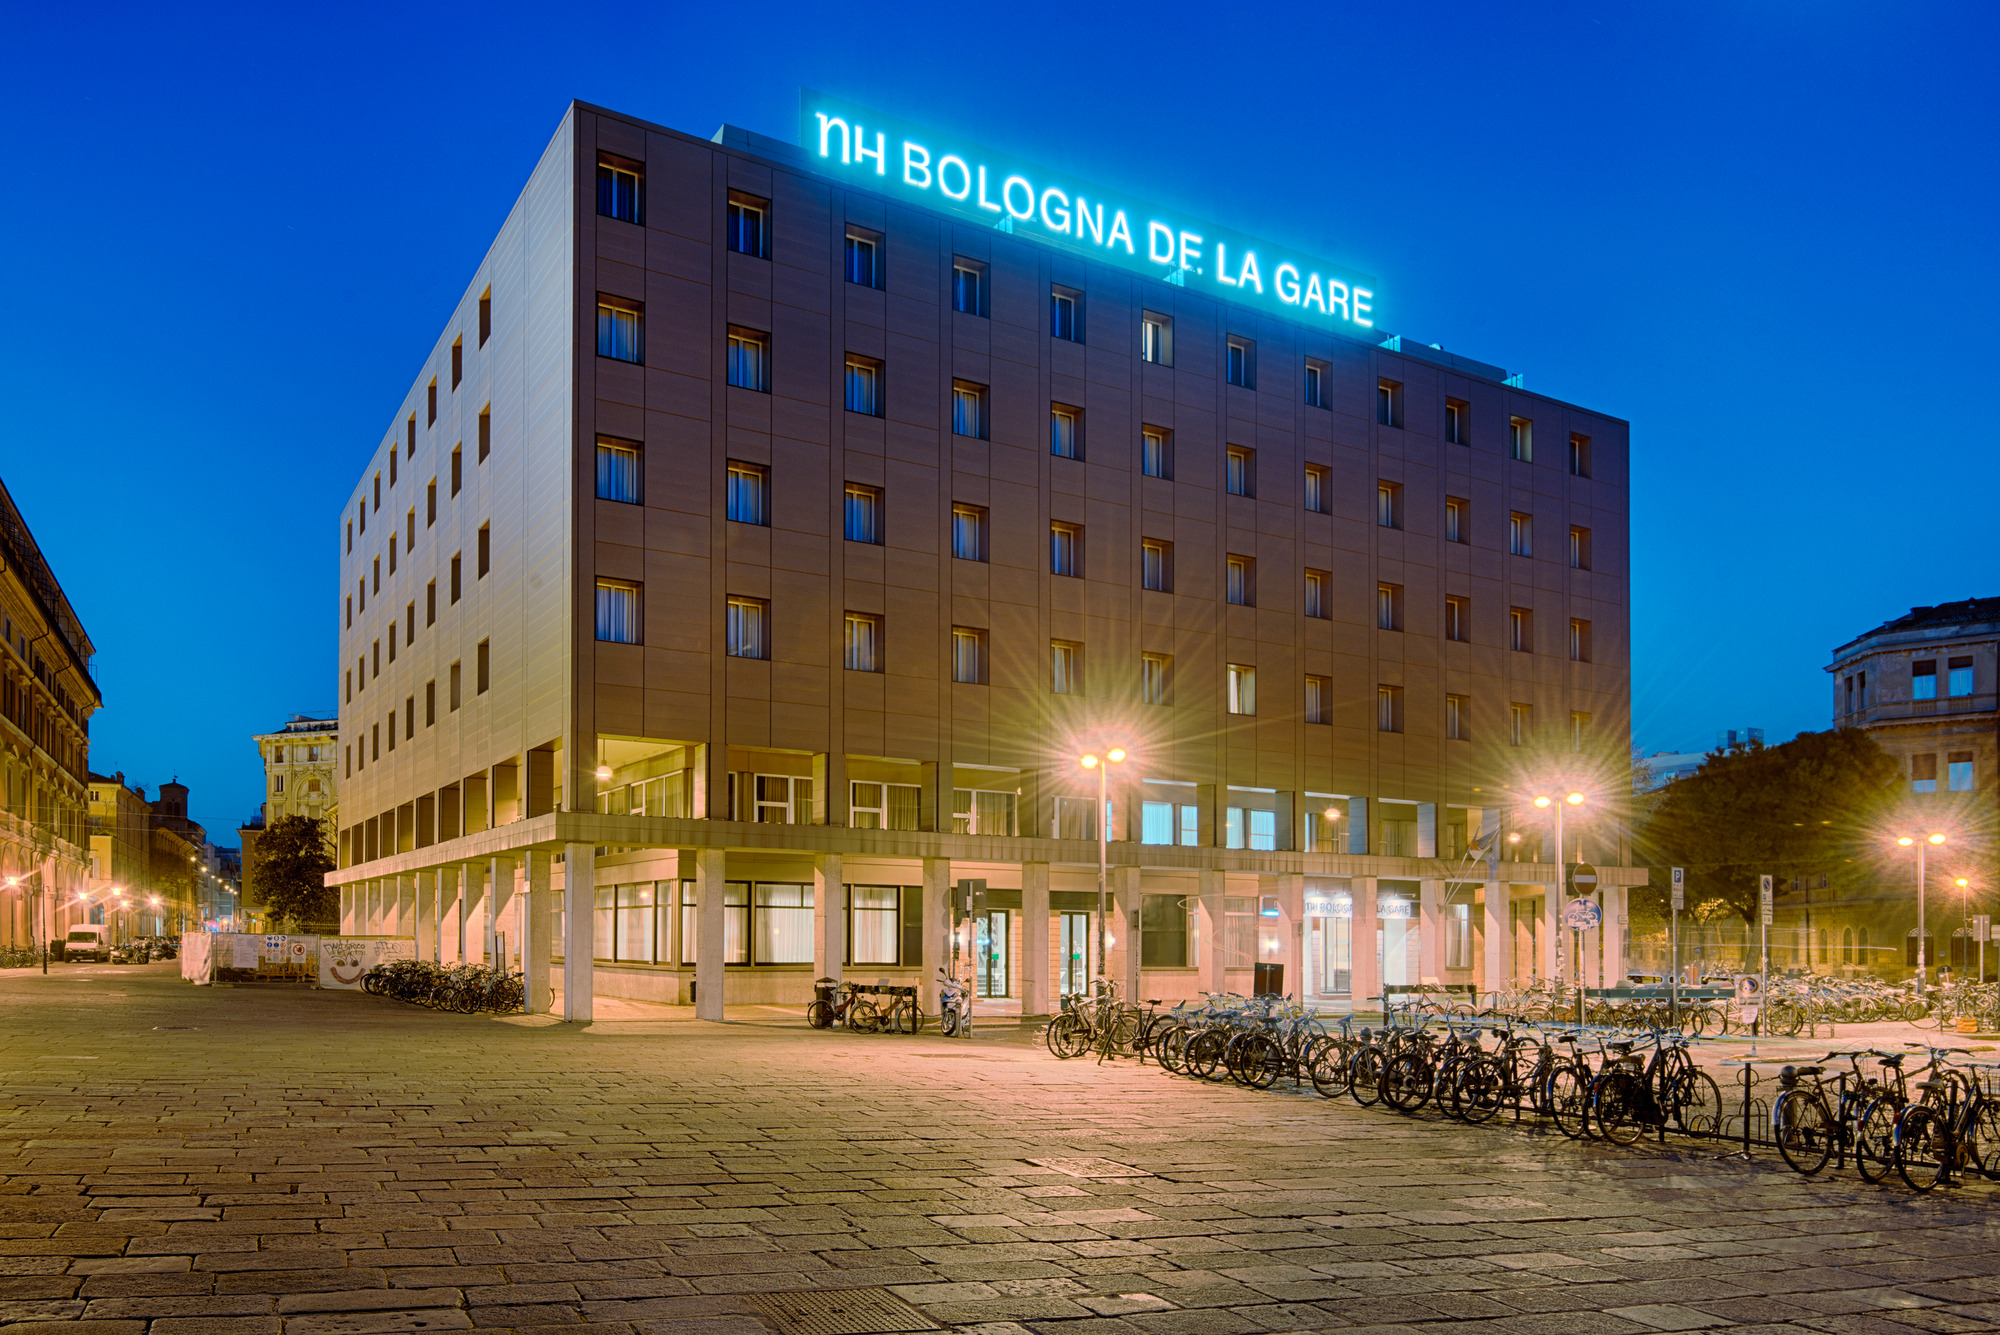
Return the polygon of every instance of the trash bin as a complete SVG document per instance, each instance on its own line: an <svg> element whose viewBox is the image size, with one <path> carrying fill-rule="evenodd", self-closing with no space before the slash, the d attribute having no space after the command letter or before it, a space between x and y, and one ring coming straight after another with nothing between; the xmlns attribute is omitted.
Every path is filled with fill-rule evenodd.
<svg viewBox="0 0 2000 1335"><path fill-rule="evenodd" d="M1283 995L1284 991L1283 983L1284 965L1278 962L1258 962L1254 968L1253 995L1259 996L1270 995Z"/></svg>

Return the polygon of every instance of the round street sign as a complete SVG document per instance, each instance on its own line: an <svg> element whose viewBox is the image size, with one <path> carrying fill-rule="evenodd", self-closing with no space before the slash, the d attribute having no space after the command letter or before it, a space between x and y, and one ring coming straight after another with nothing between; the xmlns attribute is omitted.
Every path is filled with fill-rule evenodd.
<svg viewBox="0 0 2000 1335"><path fill-rule="evenodd" d="M1597 929L1601 921L1602 913L1600 906L1590 899L1575 899L1564 906L1562 916L1563 925L1572 930L1585 931Z"/></svg>
<svg viewBox="0 0 2000 1335"><path fill-rule="evenodd" d="M1566 880L1569 891L1574 894L1592 894L1598 889L1598 871L1592 864L1578 863L1566 867Z"/></svg>

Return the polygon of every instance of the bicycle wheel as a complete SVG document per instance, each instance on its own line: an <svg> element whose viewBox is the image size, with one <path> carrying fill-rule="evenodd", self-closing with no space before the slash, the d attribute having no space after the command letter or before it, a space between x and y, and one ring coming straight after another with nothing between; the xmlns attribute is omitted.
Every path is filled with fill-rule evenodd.
<svg viewBox="0 0 2000 1335"><path fill-rule="evenodd" d="M1337 1043L1330 1041L1320 1045L1311 1058L1308 1073L1317 1092L1323 1097L1332 1098L1348 1091L1352 1079L1348 1055Z"/></svg>
<svg viewBox="0 0 2000 1335"><path fill-rule="evenodd" d="M1050 1023L1045 1033L1045 1042L1051 1053L1059 1059L1070 1059L1081 1055L1087 1043L1087 1036L1080 1022L1074 1014L1066 1012L1055 1017Z"/></svg>
<svg viewBox="0 0 2000 1335"><path fill-rule="evenodd" d="M817 1029L831 1029L834 1019L834 1009L827 1001L815 1000L807 1007L806 1020L810 1027Z"/></svg>
<svg viewBox="0 0 2000 1335"><path fill-rule="evenodd" d="M1269 1035L1253 1034L1240 1046L1232 1072L1237 1082L1249 1088L1268 1089L1275 1083L1283 1067L1283 1055L1277 1043Z"/></svg>
<svg viewBox="0 0 2000 1335"><path fill-rule="evenodd" d="M1627 1146L1636 1143L1646 1129L1640 1114L1642 1103L1639 1081L1628 1071L1614 1071L1600 1076L1593 1084L1590 1097L1590 1122L1596 1134L1616 1145Z"/></svg>
<svg viewBox="0 0 2000 1335"><path fill-rule="evenodd" d="M1226 1032L1218 1030L1205 1030L1189 1042L1187 1053L1187 1068L1189 1073L1204 1079L1218 1080L1226 1077L1223 1062L1230 1040Z"/></svg>
<svg viewBox="0 0 2000 1335"><path fill-rule="evenodd" d="M1545 1084L1543 1098L1545 1109L1565 1136L1572 1139L1580 1138L1586 1133L1588 1119L1590 1074L1588 1068L1570 1063L1560 1063L1552 1069Z"/></svg>
<svg viewBox="0 0 2000 1335"><path fill-rule="evenodd" d="M895 1011L898 1025L898 1032L910 1034L920 1034L930 1017L922 1009L917 999L913 997L904 999Z"/></svg>
<svg viewBox="0 0 2000 1335"><path fill-rule="evenodd" d="M1773 1135L1782 1158L1796 1172L1809 1176L1823 1169L1831 1157L1835 1139L1830 1116L1822 1098L1811 1091L1794 1090L1781 1094L1773 1110Z"/></svg>
<svg viewBox="0 0 2000 1335"><path fill-rule="evenodd" d="M1720 1036L1727 1033L1728 1025L1725 1013L1717 1008L1704 1006L1693 1009L1688 1015L1689 1029L1696 1037L1705 1038Z"/></svg>
<svg viewBox="0 0 2000 1335"><path fill-rule="evenodd" d="M1110 1021L1110 1041L1114 1050L1126 1051L1135 1050L1139 1038L1140 1026L1140 1015L1134 1010L1120 1010Z"/></svg>
<svg viewBox="0 0 2000 1335"><path fill-rule="evenodd" d="M1184 1074L1185 1056L1190 1032L1185 1025L1174 1025L1158 1037L1154 1045L1154 1053L1162 1068L1173 1074Z"/></svg>
<svg viewBox="0 0 2000 1335"><path fill-rule="evenodd" d="M1456 1116L1470 1123L1485 1123L1498 1114L1504 1100L1507 1082L1501 1063L1490 1057L1461 1063L1451 1087L1449 1108Z"/></svg>
<svg viewBox="0 0 2000 1335"><path fill-rule="evenodd" d="M1969 1129L1970 1139L1968 1161L1984 1176L1990 1179L2000 1179L2000 1105L1982 1098Z"/></svg>
<svg viewBox="0 0 2000 1335"><path fill-rule="evenodd" d="M856 1032L873 1033L881 1026L884 1017L874 1002L866 998L858 997L851 1003L848 1013L847 1024L849 1029Z"/></svg>
<svg viewBox="0 0 2000 1335"><path fill-rule="evenodd" d="M1856 1122L1854 1152L1857 1172L1866 1182L1877 1183L1883 1181L1892 1169L1895 1161L1895 1128L1897 1109L1891 1099L1885 1096L1873 1099Z"/></svg>
<svg viewBox="0 0 2000 1335"><path fill-rule="evenodd" d="M1706 1137L1720 1135L1723 1123L1723 1107L1722 1094L1716 1081L1704 1071L1683 1072L1674 1080L1668 1092L1671 1118L1679 1130L1687 1134Z"/></svg>
<svg viewBox="0 0 2000 1335"><path fill-rule="evenodd" d="M1952 1155L1952 1136L1945 1116L1940 1110L1920 1104L1907 1108L1898 1122L1894 1139L1895 1166L1899 1175L1914 1191L1927 1192L1939 1185L1947 1177Z"/></svg>
<svg viewBox="0 0 2000 1335"><path fill-rule="evenodd" d="M1382 1079L1385 1057L1382 1050L1370 1044L1359 1048L1350 1060L1349 1079L1349 1091L1356 1103L1362 1106L1371 1106L1380 1100L1382 1093Z"/></svg>
<svg viewBox="0 0 2000 1335"><path fill-rule="evenodd" d="M1390 1059L1384 1067L1381 1082L1382 1098L1394 1110L1407 1115L1419 1111L1432 1097L1435 1077L1434 1067L1426 1055L1416 1052L1404 1052Z"/></svg>

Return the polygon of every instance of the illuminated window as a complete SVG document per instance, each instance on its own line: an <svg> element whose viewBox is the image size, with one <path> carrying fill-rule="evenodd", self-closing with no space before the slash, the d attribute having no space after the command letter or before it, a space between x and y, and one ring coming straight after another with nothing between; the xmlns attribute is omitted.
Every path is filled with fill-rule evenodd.
<svg viewBox="0 0 2000 1335"><path fill-rule="evenodd" d="M642 598L640 586L627 582L599 578L596 590L596 639L600 641L630 644L641 644L641 620Z"/></svg>
<svg viewBox="0 0 2000 1335"><path fill-rule="evenodd" d="M770 347L768 334L745 329L731 328L728 335L727 381L730 385L761 392L768 392L769 359Z"/></svg>
<svg viewBox="0 0 2000 1335"><path fill-rule="evenodd" d="M845 382L845 406L848 411L873 416L880 416L883 412L883 364L875 359L849 354L846 359Z"/></svg>
<svg viewBox="0 0 2000 1335"><path fill-rule="evenodd" d="M1142 588L1149 591L1172 592L1172 544L1158 539L1142 539Z"/></svg>
<svg viewBox="0 0 2000 1335"><path fill-rule="evenodd" d="M1059 404L1052 404L1050 427L1051 454L1056 457L1081 460L1083 447L1081 423L1083 415L1079 409Z"/></svg>
<svg viewBox="0 0 2000 1335"><path fill-rule="evenodd" d="M1074 642L1062 641L1051 641L1051 692L1059 694L1081 694L1083 689L1083 646Z"/></svg>
<svg viewBox="0 0 2000 1335"><path fill-rule="evenodd" d="M953 307L957 312L984 317L987 313L986 295L987 291L988 269L984 263L959 257L954 259L953 292Z"/></svg>
<svg viewBox="0 0 2000 1335"><path fill-rule="evenodd" d="M727 600L726 651L728 656L756 659L768 658L769 637L768 632L769 605L761 599L732 597Z"/></svg>
<svg viewBox="0 0 2000 1335"><path fill-rule="evenodd" d="M643 321L642 308L639 303L600 294L598 300L598 327L597 352L600 357L641 364L643 358Z"/></svg>
<svg viewBox="0 0 2000 1335"><path fill-rule="evenodd" d="M1255 715L1257 711L1256 690L1256 671L1253 665L1229 664L1227 668L1227 713L1238 715Z"/></svg>
<svg viewBox="0 0 2000 1335"><path fill-rule="evenodd" d="M1403 426L1403 387L1401 383L1381 378L1378 382L1377 408L1378 424L1399 428Z"/></svg>
<svg viewBox="0 0 2000 1335"><path fill-rule="evenodd" d="M1947 753L1947 789L1954 792L1969 792L1974 790L1975 784L1974 766L1975 762L1974 752L1965 751Z"/></svg>
<svg viewBox="0 0 2000 1335"><path fill-rule="evenodd" d="M1948 659L1948 681L1947 694L1952 697L1959 697L1974 694L1974 662L1971 656L1959 656Z"/></svg>
<svg viewBox="0 0 2000 1335"><path fill-rule="evenodd" d="M955 381L953 388L953 430L956 435L980 439L987 438L987 387L961 381Z"/></svg>
<svg viewBox="0 0 2000 1335"><path fill-rule="evenodd" d="M986 631L956 627L952 630L952 648L953 682L966 684L980 684L986 680Z"/></svg>
<svg viewBox="0 0 2000 1335"><path fill-rule="evenodd" d="M597 211L599 215L637 224L641 221L641 189L643 178L643 164L609 155L600 155L597 171Z"/></svg>
<svg viewBox="0 0 2000 1335"><path fill-rule="evenodd" d="M1937 666L1935 660L1920 660L1912 662L1912 689L1911 696L1913 700L1928 701L1937 699Z"/></svg>
<svg viewBox="0 0 2000 1335"><path fill-rule="evenodd" d="M881 619L873 615L848 613L845 618L844 643L844 665L848 671L877 672L881 670L880 653Z"/></svg>
<svg viewBox="0 0 2000 1335"><path fill-rule="evenodd" d="M769 471L761 465L732 462L728 465L726 499L728 520L764 526L769 523L768 495L769 491Z"/></svg>
<svg viewBox="0 0 2000 1335"><path fill-rule="evenodd" d="M1912 791L1921 794L1928 794L1937 792L1937 758L1935 754L1923 754L1911 756Z"/></svg>
<svg viewBox="0 0 2000 1335"><path fill-rule="evenodd" d="M726 230L727 248L733 252L760 258L768 258L768 202L749 196L731 192L728 204Z"/></svg>
<svg viewBox="0 0 2000 1335"><path fill-rule="evenodd" d="M1141 355L1143 361L1165 366L1173 365L1173 322L1171 317L1151 312L1143 312L1142 317L1141 340Z"/></svg>

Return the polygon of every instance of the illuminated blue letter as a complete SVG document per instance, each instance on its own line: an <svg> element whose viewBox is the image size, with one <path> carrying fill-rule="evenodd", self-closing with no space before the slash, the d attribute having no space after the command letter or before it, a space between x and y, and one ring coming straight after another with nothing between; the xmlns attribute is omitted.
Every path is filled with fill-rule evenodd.
<svg viewBox="0 0 2000 1335"><path fill-rule="evenodd" d="M1237 282L1227 274L1226 251L1226 245L1218 242L1217 251L1217 264L1218 268L1217 281L1222 284L1234 286ZM1188 267L1184 262L1182 268Z"/></svg>
<svg viewBox="0 0 2000 1335"><path fill-rule="evenodd" d="M1254 251L1247 252L1238 281L1242 286L1253 287L1261 295L1263 291L1261 276L1255 257Z"/></svg>
<svg viewBox="0 0 2000 1335"><path fill-rule="evenodd" d="M1274 286L1280 299L1287 304L1300 304L1300 287L1298 271L1288 262L1284 262L1279 265L1274 274Z"/></svg>
<svg viewBox="0 0 2000 1335"><path fill-rule="evenodd" d="M1103 226L1103 204L1096 206L1094 218L1083 197L1079 195L1075 202L1075 213L1074 233L1079 240L1083 239L1086 229L1092 233L1097 244L1104 245Z"/></svg>
<svg viewBox="0 0 2000 1335"><path fill-rule="evenodd" d="M992 202L987 198L987 169L983 163L978 169L977 176L978 189L976 203L980 209L998 212L1002 211L1000 205Z"/></svg>
<svg viewBox="0 0 2000 1335"><path fill-rule="evenodd" d="M885 132L877 131L877 146L871 151L866 147L864 133L858 124L854 128L853 143L853 157L856 165L863 165L867 157L872 156L877 159L877 175L886 175L886 165L885 161L886 139Z"/></svg>
<svg viewBox="0 0 2000 1335"><path fill-rule="evenodd" d="M1159 264L1171 264L1174 259L1174 235L1172 229L1159 221L1149 221L1149 261ZM1114 221L1114 235L1116 225Z"/></svg>
<svg viewBox="0 0 2000 1335"><path fill-rule="evenodd" d="M927 149L910 141L905 141L903 148L903 183L922 189L928 189L933 181L930 166L930 155Z"/></svg>
<svg viewBox="0 0 2000 1335"><path fill-rule="evenodd" d="M1010 176L1003 182L1002 193L1002 201L1011 217L1024 221L1032 218L1035 211L1035 198L1033 189L1030 183L1020 176ZM1016 184L1020 186L1025 193L1026 203L1022 209L1015 209L1012 203L1011 191Z"/></svg>
<svg viewBox="0 0 2000 1335"><path fill-rule="evenodd" d="M1184 271L1191 267L1191 262L1201 257L1199 246L1203 239L1200 235L1182 231L1179 235L1179 268Z"/></svg>
<svg viewBox="0 0 2000 1335"><path fill-rule="evenodd" d="M1337 307L1341 320L1349 319L1348 300L1348 290L1346 285L1336 280L1329 279L1327 286L1327 312L1331 317Z"/></svg>
<svg viewBox="0 0 2000 1335"><path fill-rule="evenodd" d="M1104 245L1108 248L1122 241L1129 255L1135 254L1133 239L1126 214L1123 210L1117 210Z"/></svg>
<svg viewBox="0 0 2000 1335"><path fill-rule="evenodd" d="M1372 298L1373 294L1371 290L1356 288L1353 292L1354 322L1365 327L1372 327L1372 320L1364 318L1364 314L1372 313Z"/></svg>
<svg viewBox="0 0 2000 1335"><path fill-rule="evenodd" d="M849 125L843 119L816 112L820 130L819 151L822 158L829 156L829 135L831 127L838 126L842 137L841 160L844 164L849 161Z"/></svg>
<svg viewBox="0 0 2000 1335"><path fill-rule="evenodd" d="M1068 233L1070 225L1070 217L1068 196L1058 188L1050 187L1042 192L1040 203L1040 213L1043 223L1055 232ZM1052 198L1060 200L1062 207L1058 210L1060 221L1051 213L1050 202Z"/></svg>
<svg viewBox="0 0 2000 1335"><path fill-rule="evenodd" d="M939 160L937 171L938 187L943 194L949 198L961 201L966 199L971 190L972 182L971 170L964 160L955 155L947 155ZM944 179L948 170L955 167L961 174L961 185L955 192Z"/></svg>
<svg viewBox="0 0 2000 1335"><path fill-rule="evenodd" d="M1320 276L1315 272L1308 279L1302 305L1307 306L1317 306L1322 313L1326 313L1326 306L1321 286Z"/></svg>

